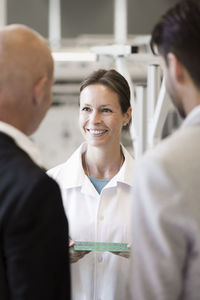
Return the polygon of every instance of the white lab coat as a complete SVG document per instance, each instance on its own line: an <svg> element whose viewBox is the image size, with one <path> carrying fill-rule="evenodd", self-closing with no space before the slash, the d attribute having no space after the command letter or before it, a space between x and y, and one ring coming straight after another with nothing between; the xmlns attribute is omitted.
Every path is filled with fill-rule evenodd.
<svg viewBox="0 0 200 300"><path fill-rule="evenodd" d="M134 192L134 204L132 209L133 215L132 219L133 241L134 245L131 263L130 284L132 288L132 300L200 300L200 280L200 106L198 106L188 115L181 128L154 149L146 154L135 169L135 174L134 181L135 185Z"/></svg>
<svg viewBox="0 0 200 300"><path fill-rule="evenodd" d="M66 162L48 171L48 174L54 178L59 184L62 190L64 207L68 218L70 231L70 237L75 241L119 242L126 243L130 243L130 205L133 186L132 181L132 175L135 162L122 145L122 148L125 160L120 170L103 189L100 196L84 172L81 160L81 154L86 150L86 143L83 143ZM128 300L127 289L129 275L128 273L129 259L124 258L108 252L91 252L75 263L71 264L72 284L72 300Z"/></svg>

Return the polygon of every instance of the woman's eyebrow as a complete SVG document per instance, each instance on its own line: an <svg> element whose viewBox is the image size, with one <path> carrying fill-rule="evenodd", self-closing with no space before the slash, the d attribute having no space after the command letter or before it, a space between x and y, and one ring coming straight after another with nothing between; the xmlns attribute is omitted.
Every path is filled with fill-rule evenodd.
<svg viewBox="0 0 200 300"><path fill-rule="evenodd" d="M105 105L101 105L100 107L104 107L111 106L111 104L103 104Z"/></svg>

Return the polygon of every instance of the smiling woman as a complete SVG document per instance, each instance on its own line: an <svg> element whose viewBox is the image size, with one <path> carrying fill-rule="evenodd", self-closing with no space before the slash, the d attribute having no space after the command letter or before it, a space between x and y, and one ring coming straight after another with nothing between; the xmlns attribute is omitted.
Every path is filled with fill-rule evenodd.
<svg viewBox="0 0 200 300"><path fill-rule="evenodd" d="M126 113L123 113L120 104L118 95L113 91L109 88L102 84L92 84L84 88L80 95L80 128L84 138L90 145L102 147L109 149L107 150L103 150L103 154L105 152L112 151L112 156L117 147L120 155L120 140L121 130L124 124L128 123L130 119L131 113L131 107L129 107ZM119 156L116 155L116 160L120 162Z"/></svg>
<svg viewBox="0 0 200 300"><path fill-rule="evenodd" d="M70 230L69 247L73 246L77 241L94 242L125 243L130 243L130 215L129 217L131 197L133 187L132 180L132 173L134 166L134 160L120 142L122 128L131 122L130 90L127 82L123 76L114 70L98 70L85 79L81 85L80 92L80 102L79 121L80 129L85 141L65 163L52 169L47 173L58 181L62 190L64 207L69 220ZM112 300L127 299L128 265L127 253L102 252L104 253L84 251L71 251L72 290L73 300L94 299L99 298Z"/></svg>

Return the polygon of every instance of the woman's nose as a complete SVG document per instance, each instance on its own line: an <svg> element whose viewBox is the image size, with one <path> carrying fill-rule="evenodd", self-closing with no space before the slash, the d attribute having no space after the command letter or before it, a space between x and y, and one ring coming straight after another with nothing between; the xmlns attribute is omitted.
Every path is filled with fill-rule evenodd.
<svg viewBox="0 0 200 300"><path fill-rule="evenodd" d="M94 111L91 116L91 120L94 124L102 122L101 121L101 116L99 112Z"/></svg>

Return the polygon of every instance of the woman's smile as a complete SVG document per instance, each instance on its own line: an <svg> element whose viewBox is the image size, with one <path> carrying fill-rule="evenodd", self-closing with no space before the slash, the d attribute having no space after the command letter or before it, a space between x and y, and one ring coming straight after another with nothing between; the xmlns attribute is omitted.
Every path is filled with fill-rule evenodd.
<svg viewBox="0 0 200 300"><path fill-rule="evenodd" d="M88 128L86 129L89 134L94 137L98 137L103 135L109 131L107 130L94 129L90 129Z"/></svg>

